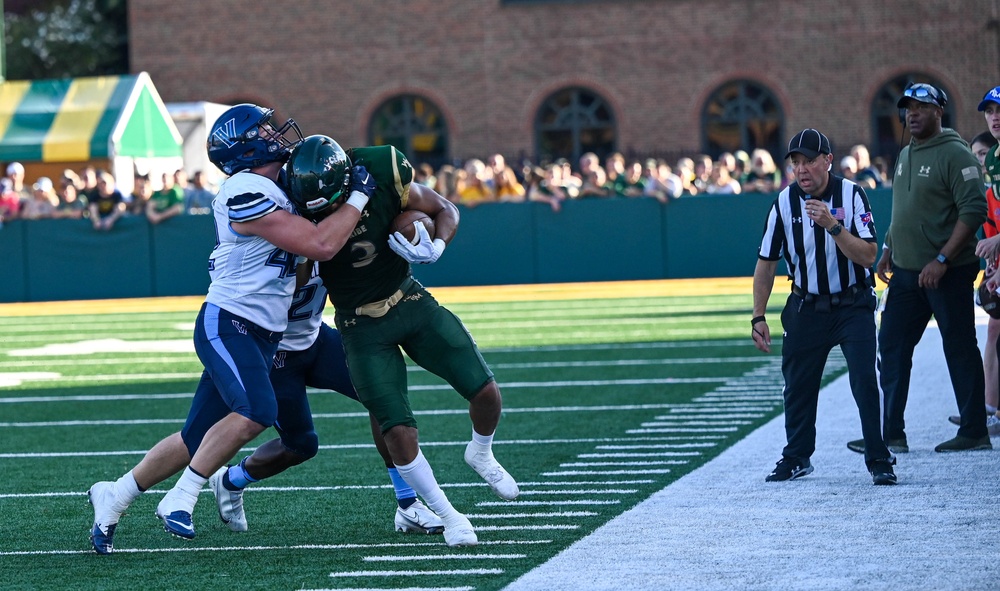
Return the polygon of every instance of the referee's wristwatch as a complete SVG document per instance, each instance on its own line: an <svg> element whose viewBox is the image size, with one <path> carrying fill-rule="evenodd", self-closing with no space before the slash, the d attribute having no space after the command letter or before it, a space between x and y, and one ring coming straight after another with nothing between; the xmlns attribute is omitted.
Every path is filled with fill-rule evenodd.
<svg viewBox="0 0 1000 591"><path fill-rule="evenodd" d="M838 222L834 227L827 229L827 231L830 235L835 236L839 235L844 228L844 226Z"/></svg>
<svg viewBox="0 0 1000 591"><path fill-rule="evenodd" d="M935 260L940 263L944 265L948 265L950 261L949 260L943 253L939 253L936 258Z"/></svg>

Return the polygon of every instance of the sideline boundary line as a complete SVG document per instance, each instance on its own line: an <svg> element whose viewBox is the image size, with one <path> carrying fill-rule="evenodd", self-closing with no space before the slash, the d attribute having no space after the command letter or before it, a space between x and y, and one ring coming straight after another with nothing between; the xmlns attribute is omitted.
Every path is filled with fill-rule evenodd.
<svg viewBox="0 0 1000 591"><path fill-rule="evenodd" d="M541 284L502 285L494 286L427 287L442 304L517 301L544 301L629 298L663 296L697 296L709 294L728 295L752 295L752 277L677 279ZM197 311L204 300L204 295L196 296L11 303L0 304L0 317L67 315L80 314ZM784 277L776 277L776 287L787 282Z"/></svg>

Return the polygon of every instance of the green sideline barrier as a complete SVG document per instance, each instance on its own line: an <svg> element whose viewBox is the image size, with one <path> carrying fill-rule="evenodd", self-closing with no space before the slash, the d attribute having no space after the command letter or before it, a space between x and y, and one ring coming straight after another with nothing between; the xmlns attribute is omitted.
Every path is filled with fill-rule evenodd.
<svg viewBox="0 0 1000 591"><path fill-rule="evenodd" d="M27 251L24 233L25 224L18 222L7 222L0 229L0 280L0 302L19 302L28 300L26 269L26 258L23 254Z"/></svg>
<svg viewBox="0 0 1000 591"><path fill-rule="evenodd" d="M206 293L209 285L208 259L215 245L216 240L213 217L208 215L176 217L151 227L150 231L152 270L152 294L158 296L200 295Z"/></svg>
<svg viewBox="0 0 1000 591"><path fill-rule="evenodd" d="M748 194L683 198L665 205L651 199L584 200L565 203L558 213L544 203L484 204L474 208L461 207L461 222L457 236L437 264L414 266L414 275L427 286L490 285L676 278L752 276L765 216L775 195ZM208 286L207 260L216 239L211 216L179 216L152 227L143 216L122 218L111 232L96 232L87 220L8 221L0 230L1 273L0 302L39 301L185 295L204 295ZM888 226L891 209L891 190L870 191L869 195L880 239Z"/></svg>
<svg viewBox="0 0 1000 591"><path fill-rule="evenodd" d="M634 199L588 200L565 203L559 212L553 212L550 206L544 205L538 214L536 229L538 273L537 282L574 282L664 278L667 270L664 265L663 218L669 211L653 198Z"/></svg>
<svg viewBox="0 0 1000 591"><path fill-rule="evenodd" d="M125 217L119 220L110 232L96 232L88 220L36 220L18 222L24 225L26 251L24 257L27 273L27 301L144 297L152 295L151 282L152 261L150 256L149 225L144 218Z"/></svg>

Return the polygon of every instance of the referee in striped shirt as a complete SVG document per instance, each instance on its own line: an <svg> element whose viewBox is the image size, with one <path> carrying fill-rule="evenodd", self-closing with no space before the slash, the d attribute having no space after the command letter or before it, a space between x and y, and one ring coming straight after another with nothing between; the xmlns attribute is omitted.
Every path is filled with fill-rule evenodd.
<svg viewBox="0 0 1000 591"><path fill-rule="evenodd" d="M815 450L818 395L826 360L833 347L839 344L847 362L852 391L859 410L865 445L865 464L876 485L896 484L893 466L895 460L882 439L880 424L880 398L876 375L876 331L874 313L876 305L871 268L875 261L877 241L870 205L863 189L853 182L830 173L833 157L828 137L814 129L804 129L791 139L786 156L791 162L796 181L780 192L769 210L754 275L752 338L757 349L770 353L770 330L765 314L779 260L784 257L793 285L780 318L784 330L782 353L786 445L773 471L764 479L769 482L793 480L814 471L809 459Z"/></svg>

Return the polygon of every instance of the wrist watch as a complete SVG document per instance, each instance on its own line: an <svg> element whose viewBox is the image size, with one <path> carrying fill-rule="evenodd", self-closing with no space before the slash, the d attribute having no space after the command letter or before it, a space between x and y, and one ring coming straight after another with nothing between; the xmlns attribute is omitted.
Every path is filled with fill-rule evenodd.
<svg viewBox="0 0 1000 591"><path fill-rule="evenodd" d="M939 253L936 258L936 261L942 264L946 265L950 264L948 259L943 253Z"/></svg>
<svg viewBox="0 0 1000 591"><path fill-rule="evenodd" d="M835 236L840 234L844 227L843 225L838 222L835 226L827 230L830 235Z"/></svg>

